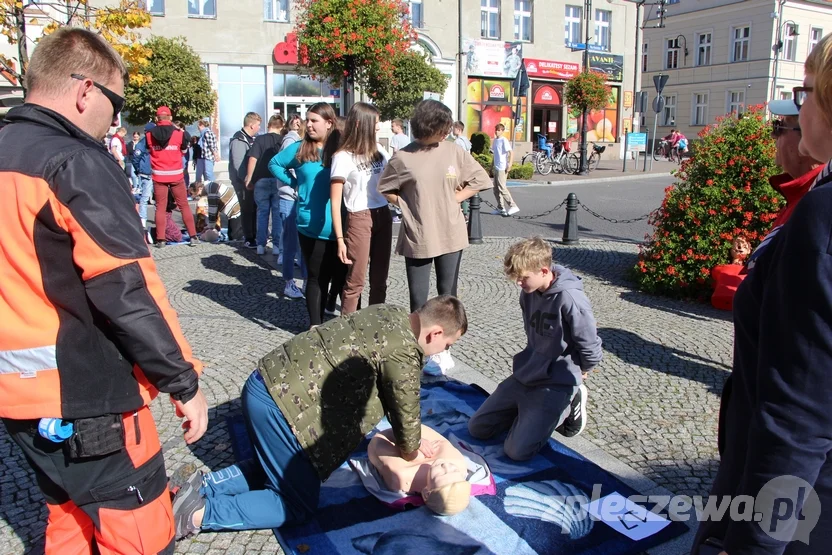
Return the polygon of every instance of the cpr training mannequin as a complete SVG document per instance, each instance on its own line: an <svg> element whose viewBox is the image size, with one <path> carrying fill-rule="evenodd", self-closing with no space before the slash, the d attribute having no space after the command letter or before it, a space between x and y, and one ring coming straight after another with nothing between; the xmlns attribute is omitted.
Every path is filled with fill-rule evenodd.
<svg viewBox="0 0 832 555"><path fill-rule="evenodd" d="M377 433L369 443L368 454L370 462L378 471L389 490L420 493L428 508L439 515L452 515L460 512L468 506L471 493L471 484L466 481L467 473L467 466L465 458L448 440L432 429L423 425L421 429L422 439L429 441L434 448L435 455L429 458L420 452L415 460L409 461L403 459L390 430Z"/></svg>

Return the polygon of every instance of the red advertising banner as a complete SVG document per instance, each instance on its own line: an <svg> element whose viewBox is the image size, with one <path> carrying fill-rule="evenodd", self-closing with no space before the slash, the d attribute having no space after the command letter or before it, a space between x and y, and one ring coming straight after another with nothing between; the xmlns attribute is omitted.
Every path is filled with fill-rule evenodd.
<svg viewBox="0 0 832 555"><path fill-rule="evenodd" d="M524 63L529 77L534 78L563 79L569 79L580 73L580 63L564 62L524 58Z"/></svg>

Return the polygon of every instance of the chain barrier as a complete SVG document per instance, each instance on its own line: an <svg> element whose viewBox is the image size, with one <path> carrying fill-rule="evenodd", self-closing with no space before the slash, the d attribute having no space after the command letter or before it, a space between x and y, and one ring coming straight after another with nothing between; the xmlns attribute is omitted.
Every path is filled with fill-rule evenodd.
<svg viewBox="0 0 832 555"><path fill-rule="evenodd" d="M655 209L649 213L639 217L635 218L619 220L605 217L586 206L582 202L578 201L578 204L587 212L593 216L597 218L611 223L618 224L626 224L633 223L645 220L649 218L655 211Z"/></svg>
<svg viewBox="0 0 832 555"><path fill-rule="evenodd" d="M567 204L565 200L559 204L551 209L539 214L535 215L519 216L513 215L509 217L519 220L530 220L540 218L548 215L556 211ZM498 210L498 207L492 204L488 201L481 198L481 202L494 210Z"/></svg>

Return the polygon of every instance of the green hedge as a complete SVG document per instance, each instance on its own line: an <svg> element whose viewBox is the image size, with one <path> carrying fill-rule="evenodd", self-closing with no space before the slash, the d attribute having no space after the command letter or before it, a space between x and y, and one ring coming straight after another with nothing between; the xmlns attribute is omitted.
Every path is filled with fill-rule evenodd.
<svg viewBox="0 0 832 555"><path fill-rule="evenodd" d="M472 146L471 151L474 154L487 154L491 147L491 139L486 133L478 132L471 135L471 142Z"/></svg>
<svg viewBox="0 0 832 555"><path fill-rule="evenodd" d="M511 169L508 174L509 179L531 180L534 174L534 166L530 162L522 165L518 164L513 164ZM492 178L493 176L493 156L489 153L483 153L481 154L471 154Z"/></svg>

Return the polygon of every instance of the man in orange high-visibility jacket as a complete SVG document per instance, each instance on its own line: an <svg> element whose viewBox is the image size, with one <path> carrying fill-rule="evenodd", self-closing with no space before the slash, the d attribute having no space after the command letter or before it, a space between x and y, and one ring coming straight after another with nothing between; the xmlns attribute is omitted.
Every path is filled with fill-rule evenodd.
<svg viewBox="0 0 832 555"><path fill-rule="evenodd" d="M28 96L25 104L10 111L0 135L0 221L4 222L0 255L0 418L32 467L49 510L46 538L46 554L136 554L173 552L174 523L158 433L148 403L161 391L169 394L178 414L186 419L185 442L194 443L207 428L207 404L199 388L200 363L194 359L166 295L145 241L126 175L101 142L123 107L126 69L118 53L99 36L83 29L66 27L40 40L27 69ZM54 441L38 433L38 423L46 417L72 422L75 433L68 439Z"/></svg>

